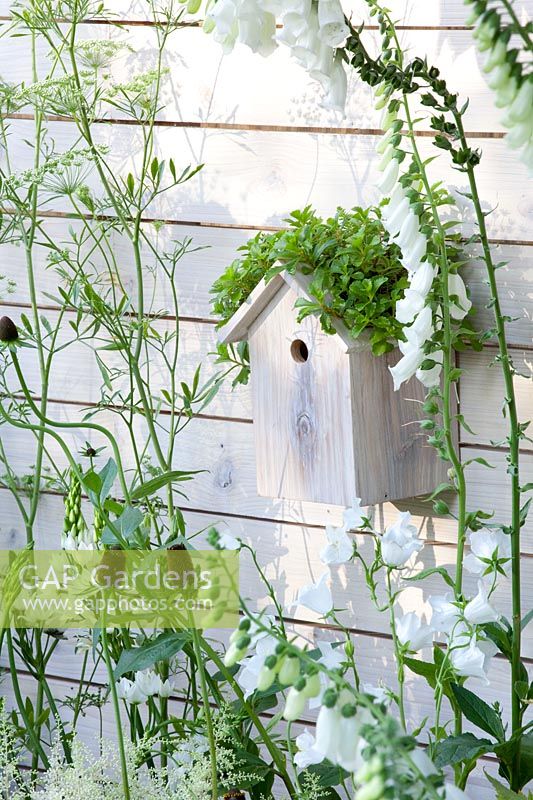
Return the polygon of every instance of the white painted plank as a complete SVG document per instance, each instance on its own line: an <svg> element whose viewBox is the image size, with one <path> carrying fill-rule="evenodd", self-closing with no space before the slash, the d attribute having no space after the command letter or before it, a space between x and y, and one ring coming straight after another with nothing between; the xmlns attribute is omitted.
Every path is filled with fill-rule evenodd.
<svg viewBox="0 0 533 800"><path fill-rule="evenodd" d="M174 240L183 241L191 236L193 250L185 255L177 270L176 283L178 291L180 314L186 317L208 318L212 312L210 289L214 281L239 254L237 249L257 233L253 230L166 224L156 233L152 224L146 223L143 228L150 241L159 243L160 252L169 251ZM514 320L506 325L508 342L513 345L533 345L533 247L526 245L492 245L494 263L504 262L508 264L497 271L502 312ZM463 273L476 307L475 326L480 330L493 327L493 312L487 306L489 299L485 268L482 262L473 259L464 269ZM2 274L16 283L16 293L7 299L24 304L30 303L24 249L16 245L6 244L2 246ZM35 248L34 267L38 301L41 305L54 305L48 294L57 295L58 279L56 271L50 267L46 259L48 251L41 245ZM168 310L173 306L167 281L153 281L154 258L148 247L143 246L143 276L146 296L153 297L153 309L159 311ZM110 234L110 240L125 287L132 292L136 284L135 271L129 241L115 232ZM83 225L79 220L68 220L60 218L43 218L42 226L47 235L66 247L72 246L71 228L78 237ZM93 270L101 273L103 266L101 258L93 257ZM37 241L43 242L45 237L39 233Z"/></svg>
<svg viewBox="0 0 533 800"><path fill-rule="evenodd" d="M191 225L165 225L156 232L152 224L144 223L143 229L152 244L158 244L160 254L170 251L175 241L182 242L192 237L192 250L186 253L179 264L176 275L176 286L179 299L180 316L204 319L212 315L210 289L214 281L237 256L239 247L257 233L253 230L216 228ZM15 295L3 298L23 304L31 302L24 249L14 244L4 244L1 249L2 263L1 274L16 283ZM34 268L38 303L44 307L55 304L49 295L57 296L58 287L62 282L55 269L51 268L47 260L48 251L43 245L46 236L38 232L34 256ZM153 298L153 310L170 312L173 306L169 283L165 280L154 280L154 269L158 273L154 256L146 244L142 247L143 259L143 284L147 298ZM109 239L125 288L132 293L137 285L130 241L116 232L110 232ZM41 219L42 228L48 236L63 247L73 249L71 230L77 238L83 233L81 221L54 217ZM105 267L101 256L93 255L86 268L89 274L101 274Z"/></svg>
<svg viewBox="0 0 533 800"><path fill-rule="evenodd" d="M170 71L163 85L160 120L245 125L362 128L379 128L381 113L374 110L371 90L353 71L349 75L349 88L345 114L322 108L322 91L301 66L292 60L288 48L280 47L272 57L265 59L239 44L231 55L224 56L219 45L200 28L189 27L177 32L169 40L163 63ZM501 111L495 108L492 91L488 88L481 68L483 62L474 45L471 31L415 30L400 31L400 41L410 54L425 57L441 70L451 88L471 100L465 119L466 131L505 131L500 123ZM131 48L118 57L111 67L111 76L118 82L128 80L135 71L142 71L156 65L156 34L153 28L133 26L128 29L99 25L83 25L79 30L79 39L110 39L123 42ZM32 82L31 39L5 37L0 57L0 73L9 83ZM40 78L49 70L48 44L40 38L37 59ZM368 50L377 51L380 37L375 30L364 35ZM429 118L428 109L411 100L415 117ZM101 114L115 118L121 114L108 105Z"/></svg>
<svg viewBox="0 0 533 800"><path fill-rule="evenodd" d="M300 133L233 132L165 129L156 130L155 152L162 158L174 157L179 165L205 163L206 167L196 178L158 198L147 210L148 215L166 219L182 219L246 225L278 225L292 209L312 203L320 214L329 214L339 205L367 204L377 201L378 159L375 136L358 136L316 135ZM484 204L496 208L487 220L491 237L507 239L527 239L530 235L533 200L533 186L524 180L522 166L502 140L484 140L483 159L478 171L478 186ZM113 143L106 163L114 175L126 176L129 171L135 172L140 146L139 131L133 126L111 128L101 124L93 129L96 142L102 144ZM33 125L31 121L13 120L11 126L13 162L21 169L29 166L33 151L23 141L32 137ZM76 144L76 128L72 123L50 122L48 135L54 138L58 150L67 150ZM444 180L450 187L465 188L464 183L443 156L430 165L431 178ZM61 197L46 202L46 210L66 211L70 205ZM86 181L97 195L102 194L94 171ZM436 153L431 144L422 139L420 147L423 156Z"/></svg>
<svg viewBox="0 0 533 800"><path fill-rule="evenodd" d="M461 441L474 444L489 444L504 440L508 434L508 421L503 415L503 402L506 395L504 382L500 364L496 362L497 350L490 348L481 353L463 353L460 357L460 367L465 370L460 383L461 411L476 437L466 430L461 431ZM533 419L533 354L529 351L512 350L511 354L516 372L513 381L517 403L519 421L524 422ZM523 448L532 450L532 442L524 441ZM487 459L491 461L491 454L487 452Z"/></svg>
<svg viewBox="0 0 533 800"><path fill-rule="evenodd" d="M258 497L256 492L255 459L251 426L240 422L196 419L180 435L178 468L207 470L186 486L188 499L183 504L186 508L208 510L215 514L231 514L264 518L311 525L339 524L341 520L341 508L333 506ZM463 460L479 456L489 459L497 468L490 470L475 462L468 467L469 508L495 509L495 521L506 524L510 520L510 499L504 453L483 451L467 447L463 449ZM434 516L430 505L419 499L375 507L375 528L381 531L396 518L397 510L411 510L415 516L417 524L429 539L456 542L457 535L454 520L443 520ZM34 444L28 434L3 428L2 437L12 455L13 467L20 474L25 472L34 461ZM96 418L118 437L128 465L130 447L119 427L117 418L105 413ZM53 404L50 408L50 416L54 419L80 422L80 412L76 407ZM533 552L533 519L531 516L522 530L523 552ZM79 430L65 438L72 443L72 452L78 452L85 444L87 431ZM525 455L522 459L523 483L533 481L533 456ZM89 435L88 439L99 445L102 439ZM140 442L145 434L140 427L137 435ZM59 453L59 464L66 464L63 455ZM453 497L449 502L454 509Z"/></svg>
<svg viewBox="0 0 533 800"><path fill-rule="evenodd" d="M99 350L98 357L116 377L113 383L114 391L122 391L126 397L129 393L130 377L121 352L100 350L106 343L106 336L101 332L98 339L87 342L73 341L73 332L69 324L75 320L75 314L68 312L59 324L58 312L48 311L41 314L49 322L54 332L60 323L57 348L61 348L54 358L50 377L49 396L57 401L66 398L83 406L100 403L102 387L105 395L109 396L109 391L103 384L103 379L92 346ZM217 334L214 324L183 320L179 325L179 357L175 376L177 389L182 380L190 386L197 368L201 366L200 385L223 373L223 368L215 363L215 353ZM241 386L232 391L231 380L225 380L211 404L203 412L209 415L251 419L251 405L249 386ZM153 345L148 344L142 359L142 372L149 380L153 397L160 396L161 390L169 390L171 374L161 354ZM35 349L21 349L19 358L29 391L36 397L41 396L41 383L38 363ZM176 325L175 321L161 319L153 322L153 329L163 338L174 333ZM0 305L0 315L7 314L20 326L20 310ZM166 349L167 358L172 358L174 347L172 341ZM21 393L20 385L15 376L14 391ZM120 405L119 400L115 399L113 404Z"/></svg>
<svg viewBox="0 0 533 800"><path fill-rule="evenodd" d="M268 578L275 582L278 600L284 607L291 608L290 615L300 620L316 621L316 615L304 608L294 606L299 588L317 580L324 570L318 556L325 543L324 531L318 529L292 525L273 528L270 523L257 524L241 519L231 523L232 533L243 536L254 546ZM270 518L275 515L288 521L292 518L281 508L301 510L300 505L254 497L255 486L252 469L244 472L233 454L231 464L223 464L226 483L234 482L230 489L239 499L239 509L233 507L229 495L224 508L211 499L213 479L216 475L217 464L213 473L199 476L187 486L189 501L184 503L186 508L219 508L222 516L225 510L243 514L262 505L262 515ZM333 569L332 582L336 608L344 609L339 616L350 628L388 633L388 619L377 612L369 598L361 568L358 563ZM442 594L447 590L440 577L431 576L422 585L414 583L402 594L400 605L404 612L420 608L430 594ZM196 449L186 443L187 434L181 440L181 452L187 453L187 460L178 462L181 468L196 468L195 457L200 456L202 461L198 468L208 468L213 459L198 445L209 429L225 423L202 421L199 432L195 432ZM437 566L453 567L455 556L453 547L434 543L423 549L417 562L416 569ZM242 563L241 582L251 599L261 604L270 603L265 588L258 584L254 566L244 557ZM27 464L29 453L24 453L24 439L20 435L15 444L5 437L4 444L13 467L19 467L22 452ZM495 600L502 613L509 614L510 596L509 580L502 578ZM523 582L524 602L533 590L533 558L523 558ZM498 516L505 517L506 498L501 480L489 488L491 500L496 497L499 503ZM58 543L61 529L61 518L58 514L47 533L47 544ZM358 535L356 540L365 559L371 558L372 544L368 536ZM533 630L530 626L525 632L523 653L533 657ZM481 507L487 509L487 488L484 483L474 488L469 508L475 508L475 488L482 491ZM12 540L22 541L20 520L6 527ZM465 578L465 593L476 594L477 578L468 574ZM233 423L229 441L235 446L240 425ZM239 454L242 458L244 443L241 439ZM529 472L533 471L533 459L529 458ZM216 449L216 441L210 443L210 452ZM187 432L195 431L193 422ZM209 512L215 520L218 512ZM55 446L51 442L50 449L54 454ZM126 458L125 446L121 449Z"/></svg>

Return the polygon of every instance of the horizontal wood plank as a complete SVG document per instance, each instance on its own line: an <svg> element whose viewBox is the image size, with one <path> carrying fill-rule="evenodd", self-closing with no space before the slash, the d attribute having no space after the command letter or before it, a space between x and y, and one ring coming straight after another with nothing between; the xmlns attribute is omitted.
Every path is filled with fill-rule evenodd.
<svg viewBox="0 0 533 800"><path fill-rule="evenodd" d="M377 137L370 135L347 137L326 134L207 131L163 128L155 131L155 152L162 159L175 158L179 165L205 163L205 167L195 179L170 191L153 202L146 212L150 217L248 225L280 225L290 211L310 203L322 214L330 214L339 205L368 204L377 201L378 155L375 150ZM477 174L479 191L485 205L495 209L487 219L490 237L508 240L527 240L530 235L533 206L533 188L523 178L522 166L503 141L489 139L482 142L483 158ZM99 145L113 144L106 161L111 174L125 178L129 171L136 172L140 143L140 132L133 126L110 127L95 125L94 138ZM33 122L24 120L11 120L12 161L22 170L30 166L33 152L24 141L33 137ZM66 151L77 144L76 128L73 123L49 122L48 130L59 151ZM444 156L432 162L430 170L432 179L441 179L451 188L465 189L464 183ZM50 197L43 208L49 211L67 211L70 205L65 197ZM97 177L93 171L86 181L97 197L101 193ZM419 144L423 157L435 154L435 148L425 139ZM465 208L465 231L471 229L470 215Z"/></svg>
<svg viewBox="0 0 533 800"><path fill-rule="evenodd" d="M380 126L381 112L373 110L373 91L352 72L349 76L348 99L344 113L322 108L322 90L291 57L288 48L281 46L271 58L264 59L240 44L233 53L224 57L221 47L200 28L189 27L175 33L168 41L164 64L170 71L164 82L159 120L165 123L187 123L235 126L254 126L308 128L374 129ZM505 130L500 122L502 114L495 106L482 69L483 59L477 51L470 30L404 30L399 34L402 44L410 54L425 57L440 69L451 89L470 99L470 105L465 116L465 129L474 132L501 132ZM155 66L157 40L155 29L136 26L124 28L108 25L82 25L79 30L79 39L109 39L122 42L130 48L118 55L111 68L112 79L118 82L128 81L134 71L142 71ZM9 83L32 83L31 39L4 37L0 60L0 71ZM44 77L49 68L48 45L42 38L37 40L37 60L40 76ZM411 99L415 118L426 118L427 122L418 127L429 129L428 109ZM379 45L379 33L369 30L364 36L368 49L375 53ZM114 107L108 106L102 109L102 116L116 118L122 116ZM239 85L238 98L234 90Z"/></svg>
<svg viewBox="0 0 533 800"><path fill-rule="evenodd" d="M277 598L289 617L300 621L317 622L317 614L297 604L297 595L300 588L318 579L325 569L319 558L320 552L326 542L324 532L321 528L270 521L238 518L226 519L223 511L211 511L191 519L201 528L192 527L191 534L212 524L217 525L248 542L255 550L267 577L275 586ZM331 585L336 608L343 609L338 615L347 627L361 631L384 634L389 634L388 616L378 612L371 601L360 564L356 563L332 569ZM430 594L443 594L448 590L439 575L426 578L424 585L416 583L407 585L399 601L402 612L428 610L427 599ZM62 513L60 499L46 496L41 499L44 516L38 526L40 536L39 545L53 548L59 546ZM241 557L241 589L250 601L263 608L271 603L268 592L258 579L257 573L248 555ZM454 570L455 550L451 546L435 542L427 543L416 562L415 572L423 568L443 566ZM21 519L13 503L3 492L2 501L6 508L0 529L6 546L21 547L25 541ZM495 596L495 602L501 613L510 614L510 580L502 578ZM528 598L533 590L533 558L524 558L522 578L524 598ZM370 536L358 534L354 538L365 560L372 560L373 545ZM524 655L533 658L533 630L531 626L524 631ZM477 577L466 573L464 587L466 595L476 594ZM195 484L200 485L203 476L199 476L190 486L189 495L193 494ZM248 488L248 505L252 499L253 486ZM88 523L91 519L90 509L86 514ZM185 509L195 507L191 504L184 503ZM482 506L486 508L486 491ZM213 508L214 504L208 501L208 506ZM381 529L377 518L376 528ZM208 427L204 420L202 428ZM241 512L245 510L241 502Z"/></svg>

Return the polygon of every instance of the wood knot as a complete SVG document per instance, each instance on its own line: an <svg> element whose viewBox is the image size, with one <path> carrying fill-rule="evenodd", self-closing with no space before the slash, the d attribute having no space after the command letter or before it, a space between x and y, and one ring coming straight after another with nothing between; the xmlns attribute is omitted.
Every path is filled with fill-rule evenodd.
<svg viewBox="0 0 533 800"><path fill-rule="evenodd" d="M233 483L233 466L230 459L223 459L217 464L214 475L214 481L217 487L224 489L228 489L232 487Z"/></svg>
<svg viewBox="0 0 533 800"><path fill-rule="evenodd" d="M309 440L314 434L314 428L312 420L310 416L307 412L301 412L297 415L296 422L296 430L298 438L303 441Z"/></svg>

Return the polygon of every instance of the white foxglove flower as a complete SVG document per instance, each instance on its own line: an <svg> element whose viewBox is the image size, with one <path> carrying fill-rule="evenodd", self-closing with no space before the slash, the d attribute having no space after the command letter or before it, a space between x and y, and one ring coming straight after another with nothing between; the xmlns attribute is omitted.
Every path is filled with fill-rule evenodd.
<svg viewBox="0 0 533 800"><path fill-rule="evenodd" d="M329 578L329 572L324 572L315 584L310 584L299 590L297 603L323 616L329 613L333 608L333 600L331 590L327 582Z"/></svg>
<svg viewBox="0 0 533 800"><path fill-rule="evenodd" d="M485 61L482 69L485 73L489 73L496 67L502 64L506 60L507 50L507 45L502 39L498 39Z"/></svg>
<svg viewBox="0 0 533 800"><path fill-rule="evenodd" d="M416 377L419 382L427 388L431 388L436 386L439 384L443 366L443 350L434 352L427 355L427 359L430 359L435 362L433 366L427 369L423 369L419 368L416 373Z"/></svg>
<svg viewBox="0 0 533 800"><path fill-rule="evenodd" d="M399 163L397 159L393 159L388 165L377 185L382 194L389 194L395 185L397 181L399 173Z"/></svg>
<svg viewBox="0 0 533 800"><path fill-rule="evenodd" d="M410 209L409 199L405 195L393 213L388 217L384 215L383 222L389 234L393 237L398 235L405 221Z"/></svg>
<svg viewBox="0 0 533 800"><path fill-rule="evenodd" d="M280 42L292 48L296 45L307 27L306 18L296 13L287 13L283 18L283 27L276 37L278 42Z"/></svg>
<svg viewBox="0 0 533 800"><path fill-rule="evenodd" d="M411 557L415 553L419 552L423 548L423 543L418 537L418 531L415 525L411 524L411 514L408 512L400 512L397 521L392 525L387 528L385 533L381 537L381 552L384 563L388 566L393 567L399 567L404 565Z"/></svg>
<svg viewBox="0 0 533 800"><path fill-rule="evenodd" d="M416 612L410 612L396 619L396 634L399 641L412 652L417 652L421 649L431 644L433 640L433 632L432 628L418 616Z"/></svg>
<svg viewBox="0 0 533 800"><path fill-rule="evenodd" d="M419 348L414 348L406 353L394 367L389 367L392 376L395 391L399 390L403 383L404 383L414 376L422 363L424 359L424 351Z"/></svg>
<svg viewBox="0 0 533 800"><path fill-rule="evenodd" d="M388 147L390 143L391 138L394 134L394 130L390 127L380 138L376 146L376 152L381 155L383 155L385 151Z"/></svg>
<svg viewBox="0 0 533 800"><path fill-rule="evenodd" d="M347 76L343 61L339 54L333 62L329 79L326 86L327 93L322 105L325 108L336 110L343 112L346 104L347 90Z"/></svg>
<svg viewBox="0 0 533 800"><path fill-rule="evenodd" d="M463 563L466 569L475 574L482 574L496 562L505 572L505 566L511 558L511 543L510 536L500 529L495 530L481 529L470 534L469 541L471 551L465 558Z"/></svg>
<svg viewBox="0 0 533 800"><path fill-rule="evenodd" d="M505 87L510 79L510 69L509 64L505 63L496 67L492 72L487 81L488 86L493 90L497 90Z"/></svg>
<svg viewBox="0 0 533 800"><path fill-rule="evenodd" d="M431 621L431 626L435 632L450 634L461 619L461 614L459 609L452 599L450 593L443 596L429 596L429 602L433 610Z"/></svg>
<svg viewBox="0 0 533 800"><path fill-rule="evenodd" d="M322 41L329 46L335 48L343 46L349 34L349 29L345 22L344 14L339 0L319 0L318 7L319 36Z"/></svg>
<svg viewBox="0 0 533 800"><path fill-rule="evenodd" d="M329 543L320 551L320 560L327 565L346 563L352 559L354 548L353 542L346 532L345 528L341 527L326 526L326 537Z"/></svg>
<svg viewBox="0 0 533 800"><path fill-rule="evenodd" d="M509 109L509 116L517 122L525 122L533 116L533 80L528 80L521 86Z"/></svg>
<svg viewBox="0 0 533 800"><path fill-rule="evenodd" d="M533 113L532 115L532 119L518 123L505 135L505 140L512 149L518 149L528 143L533 133Z"/></svg>
<svg viewBox="0 0 533 800"><path fill-rule="evenodd" d="M466 606L464 612L465 619L472 624L482 624L490 622L495 622L499 620L500 615L489 602L488 593L483 581L481 579L478 583L478 593Z"/></svg>
<svg viewBox="0 0 533 800"><path fill-rule="evenodd" d="M320 763L324 757L316 748L316 743L315 738L306 727L303 732L297 736L295 741L298 751L294 757L294 762L300 769L304 769L311 765Z"/></svg>
<svg viewBox="0 0 533 800"><path fill-rule="evenodd" d="M497 90L495 100L495 105L499 108L506 108L512 104L518 93L518 84L515 77L511 77L506 85Z"/></svg>
<svg viewBox="0 0 533 800"><path fill-rule="evenodd" d="M417 316L412 324L404 329L404 334L407 339L407 343L401 342L399 342L400 351L407 352L401 347L407 344L411 347L420 347L426 343L432 336L434 332L433 317L432 311L429 306L425 306Z"/></svg>
<svg viewBox="0 0 533 800"><path fill-rule="evenodd" d="M255 0L245 0L242 4L239 14L239 25L238 41L246 45L254 52L266 57L272 54L277 47L275 39L276 29L276 19L274 15L270 13L260 13Z"/></svg>
<svg viewBox="0 0 533 800"><path fill-rule="evenodd" d="M450 297L455 296L458 300L451 300L450 305L450 313L453 319L462 320L468 313L472 307L472 303L468 298L464 282L458 274L453 273L449 275L448 284L448 289Z"/></svg>
<svg viewBox="0 0 533 800"><path fill-rule="evenodd" d="M408 252L416 245L419 234L419 218L410 209L404 220L396 241L400 248Z"/></svg>
<svg viewBox="0 0 533 800"><path fill-rule="evenodd" d="M486 673L486 656L477 644L474 638L469 643L464 646L454 647L450 650L450 658L452 665L459 676L467 678L476 678L482 681L483 683L488 684Z"/></svg>
<svg viewBox="0 0 533 800"><path fill-rule="evenodd" d="M403 265L410 274L417 271L421 262L425 257L427 253L427 238L419 231L416 236L412 240L408 249L402 250L402 256L401 260Z"/></svg>
<svg viewBox="0 0 533 800"><path fill-rule="evenodd" d="M431 289L436 275L436 268L431 265L428 261L423 261L412 275L410 286L411 290L416 292L425 298Z"/></svg>
<svg viewBox="0 0 533 800"><path fill-rule="evenodd" d="M407 289L402 299L397 302L395 312L396 319L404 325L413 322L416 317L421 311L425 304L425 297L418 292L411 289Z"/></svg>
<svg viewBox="0 0 533 800"><path fill-rule="evenodd" d="M384 220L390 219L395 212L406 197L405 191L399 182L394 188L388 200L388 202L382 209L382 215Z"/></svg>
<svg viewBox="0 0 533 800"><path fill-rule="evenodd" d="M213 37L222 47L224 53L229 54L233 49L237 40L239 31L237 19L237 10L235 0L219 0L211 9L206 18L206 23L203 27L208 31L213 30Z"/></svg>

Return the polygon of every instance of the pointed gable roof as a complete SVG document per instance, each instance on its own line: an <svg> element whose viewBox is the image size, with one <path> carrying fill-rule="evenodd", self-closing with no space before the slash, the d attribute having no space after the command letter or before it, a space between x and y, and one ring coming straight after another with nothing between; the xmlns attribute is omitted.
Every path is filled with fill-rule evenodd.
<svg viewBox="0 0 533 800"><path fill-rule="evenodd" d="M283 286L287 285L298 294L313 299L309 289L313 277L297 271L293 274L285 271L276 275L267 282L263 278L261 281L226 324L219 330L219 342L226 344L246 340L251 327L258 317L268 306ZM368 338L363 334L356 341L341 320L337 320L332 323L338 337L347 352L360 350L368 348Z"/></svg>

